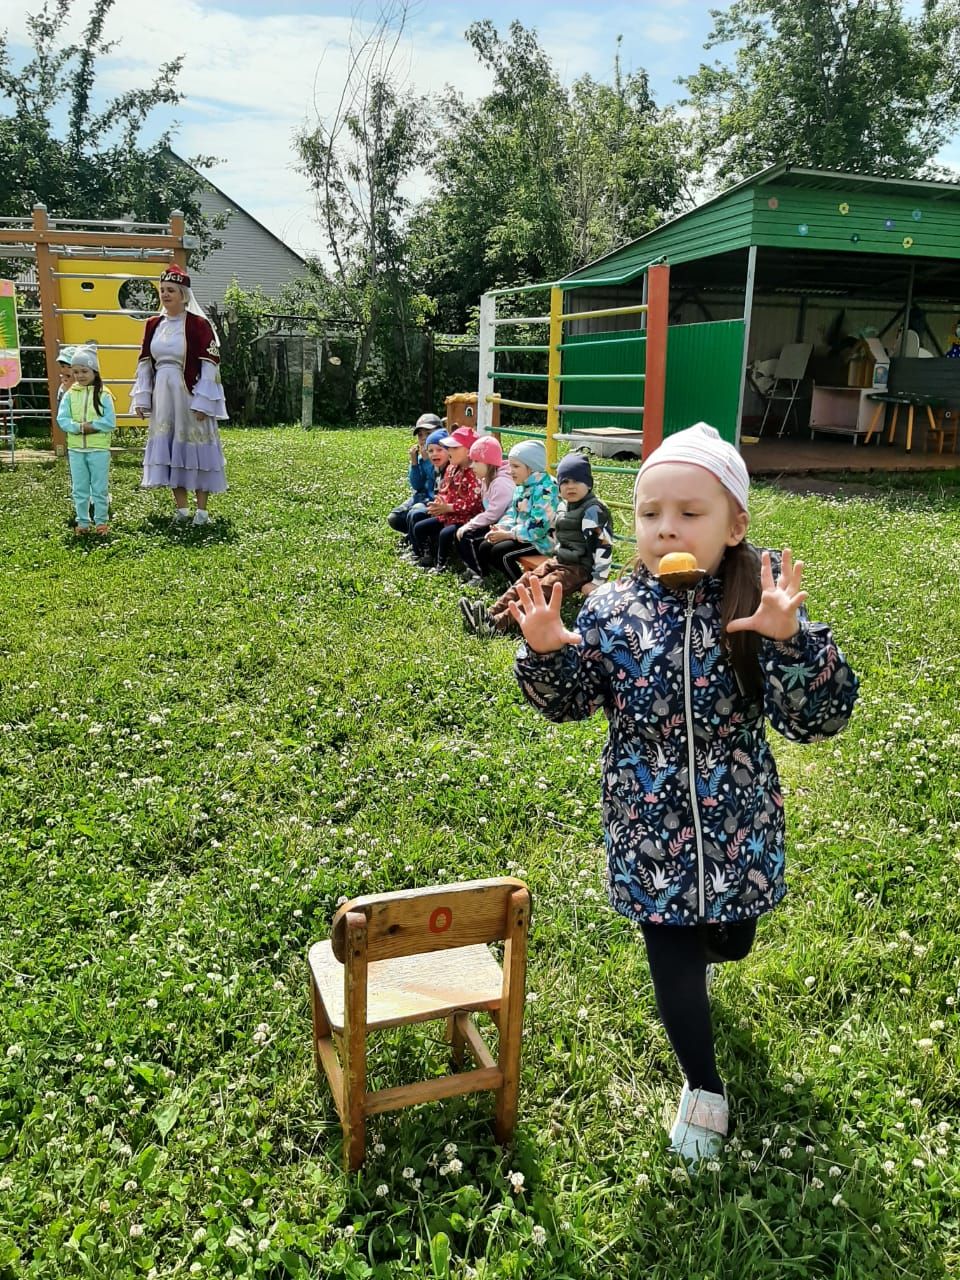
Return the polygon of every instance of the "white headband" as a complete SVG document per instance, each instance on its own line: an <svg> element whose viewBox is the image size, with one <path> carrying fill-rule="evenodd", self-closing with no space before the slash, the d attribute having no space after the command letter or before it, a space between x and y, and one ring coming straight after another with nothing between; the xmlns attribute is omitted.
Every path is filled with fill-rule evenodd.
<svg viewBox="0 0 960 1280"><path fill-rule="evenodd" d="M742 510L746 511L748 507L749 475L743 459L734 446L723 440L715 428L702 422L669 436L646 459L639 470L634 490L635 503L640 479L649 469L657 465L671 463L684 463L698 466L712 473L734 498Z"/></svg>

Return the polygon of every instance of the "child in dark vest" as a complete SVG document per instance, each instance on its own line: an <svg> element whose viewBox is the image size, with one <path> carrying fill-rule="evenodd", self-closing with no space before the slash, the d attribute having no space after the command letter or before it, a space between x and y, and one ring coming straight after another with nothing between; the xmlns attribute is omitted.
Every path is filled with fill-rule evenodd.
<svg viewBox="0 0 960 1280"><path fill-rule="evenodd" d="M504 633L515 625L509 606L521 599L520 589L529 590L530 583L536 578L548 592L555 584L560 586L564 597L577 590L587 595L608 580L612 562L613 529L610 511L593 492L593 478L589 460L581 453L568 453L557 467L557 480L561 501L558 509L554 531L557 547L555 554L524 574L488 609L482 603L463 598L458 601L466 630L483 638Z"/></svg>

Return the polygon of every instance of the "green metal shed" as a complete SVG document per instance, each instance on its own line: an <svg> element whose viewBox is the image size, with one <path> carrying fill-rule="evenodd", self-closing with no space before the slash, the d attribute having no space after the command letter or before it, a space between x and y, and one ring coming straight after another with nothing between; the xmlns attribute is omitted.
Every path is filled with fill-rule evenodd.
<svg viewBox="0 0 960 1280"><path fill-rule="evenodd" d="M633 298L637 286L621 283L650 260L665 259L671 266L671 320L667 353L665 433L703 417L730 439L738 442L747 397L748 420L751 393L745 377L749 360L773 357L790 341L814 342L814 377L824 381L845 379L845 368L830 345L839 332L865 329L891 334L906 314L932 356L940 356L960 309L960 184L801 168L783 163L767 169L566 278L580 286L570 296L576 307L588 310ZM601 349L591 358L589 325L581 327L584 371L600 372Z"/></svg>

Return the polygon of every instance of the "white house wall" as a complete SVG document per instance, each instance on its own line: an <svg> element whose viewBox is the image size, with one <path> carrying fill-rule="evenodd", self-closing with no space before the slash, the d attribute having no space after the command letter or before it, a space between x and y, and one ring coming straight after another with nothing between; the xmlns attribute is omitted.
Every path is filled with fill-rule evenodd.
<svg viewBox="0 0 960 1280"><path fill-rule="evenodd" d="M251 290L259 286L268 297L276 297L282 286L307 273L304 262L249 215L216 190L207 188L200 191L198 199L202 212L208 217L226 213L230 214L226 229L215 233L224 242L223 247L210 253L204 260L201 268L190 271L194 290L201 303L220 304L231 282L236 279L242 288Z"/></svg>

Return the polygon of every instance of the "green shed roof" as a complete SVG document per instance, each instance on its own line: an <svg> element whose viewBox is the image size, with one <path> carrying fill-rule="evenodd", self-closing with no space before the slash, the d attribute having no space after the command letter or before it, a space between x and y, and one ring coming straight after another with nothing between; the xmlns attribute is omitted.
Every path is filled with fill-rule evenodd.
<svg viewBox="0 0 960 1280"><path fill-rule="evenodd" d="M936 180L886 178L875 175L803 168L781 163L761 172L569 276L562 282L575 285L624 283L652 261L665 259L672 264L694 261L757 245L803 253L810 252L960 260L960 184Z"/></svg>

